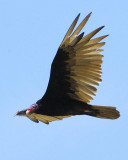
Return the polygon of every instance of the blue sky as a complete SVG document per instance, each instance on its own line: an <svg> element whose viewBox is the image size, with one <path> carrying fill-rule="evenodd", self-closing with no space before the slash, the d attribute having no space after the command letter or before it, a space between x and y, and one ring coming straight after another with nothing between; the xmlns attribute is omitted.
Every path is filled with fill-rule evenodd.
<svg viewBox="0 0 128 160"><path fill-rule="evenodd" d="M120 1L114 0L109 0L105 1L101 0L87 0L89 1L81 0L66 0L62 1L56 0L50 1L36 0L10 0L0 0L0 76L1 103L0 112L0 159L7 160L36 160L34 159L41 160L43 159L48 160L102 160L124 160L128 159L128 105L127 101L128 79L128 28L128 2L125 0ZM62 40L68 28L76 16L80 11L81 15L79 22L91 11L93 12L92 16L84 29L85 33L88 33L100 26L104 25L106 26L97 36L108 34L111 35L105 39L106 43L102 68L103 73L102 77L103 81L98 88L97 97L90 103L92 104L112 106L116 106L121 113L121 117L116 120L106 120L85 116L78 116L50 123L50 125L46 125L42 123L37 124L26 118L18 117L14 117L15 112L28 107L42 97L45 92L48 83L51 63Z"/></svg>

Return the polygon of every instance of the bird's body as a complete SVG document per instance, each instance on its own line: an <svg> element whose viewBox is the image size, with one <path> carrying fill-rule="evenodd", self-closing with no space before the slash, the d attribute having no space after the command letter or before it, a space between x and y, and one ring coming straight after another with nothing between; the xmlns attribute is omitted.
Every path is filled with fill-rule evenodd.
<svg viewBox="0 0 128 160"><path fill-rule="evenodd" d="M34 104L29 108L23 111L17 112L17 115L26 116L32 120L36 122L41 121L47 124L52 121L56 120L60 120L64 118L70 117L74 115L88 115L101 118L114 119L119 118L119 113L115 107L96 106L88 104L92 98L95 94L97 90L95 86L98 85L101 80L101 72L102 56L101 52L104 50L99 49L105 44L104 42L98 43L108 35L102 36L94 39L90 39L104 27L100 27L84 37L83 38L84 32L78 35L81 30L84 26L88 20L91 14L88 14L85 18L73 33L72 32L78 20L79 14L73 22L66 35L60 46L54 59L52 63L51 70L50 78L47 90L43 97Z"/></svg>
<svg viewBox="0 0 128 160"><path fill-rule="evenodd" d="M38 105L41 106L36 112L37 114L42 113L43 115L56 116L61 116L74 115L78 115L83 114L83 112L87 110L87 112L90 108L90 105L86 104L88 103L85 103L75 100L69 98L62 100L63 99L59 100L52 100L48 102L44 100L40 105L40 102L37 102Z"/></svg>

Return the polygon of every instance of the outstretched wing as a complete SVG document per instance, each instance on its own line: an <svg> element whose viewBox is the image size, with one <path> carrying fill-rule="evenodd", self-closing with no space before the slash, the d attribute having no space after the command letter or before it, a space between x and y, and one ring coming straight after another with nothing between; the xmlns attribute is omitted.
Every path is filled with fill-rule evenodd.
<svg viewBox="0 0 128 160"><path fill-rule="evenodd" d="M26 116L28 117L28 118L37 123L40 121L46 124L50 124L48 123L50 122L58 120L61 120L65 118L71 117L71 115L63 116L50 116L39 114L33 113Z"/></svg>
<svg viewBox="0 0 128 160"><path fill-rule="evenodd" d="M100 27L93 31L89 34L84 37L83 38L84 33L79 34L82 29L88 20L91 14L90 12L85 18L76 29L73 33L73 31L80 15L80 14L76 17L65 36L61 44L53 61L51 69L51 73L49 82L47 90L45 94L45 96L48 100L52 99L56 100L61 99L63 99L68 96L68 97L81 101L86 102L86 103L91 101L97 90L95 86L99 85L99 82L101 82L101 69L102 59L103 55L100 53L104 50L100 49L100 48L105 45L105 43L100 41L106 37L107 37L107 35L103 36L93 39L91 39L95 34L101 30L104 26Z"/></svg>

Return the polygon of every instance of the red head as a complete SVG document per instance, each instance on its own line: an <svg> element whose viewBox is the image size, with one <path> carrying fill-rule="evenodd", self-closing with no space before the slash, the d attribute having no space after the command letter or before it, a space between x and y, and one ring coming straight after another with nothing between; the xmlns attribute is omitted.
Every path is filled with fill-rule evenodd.
<svg viewBox="0 0 128 160"><path fill-rule="evenodd" d="M26 110L26 114L28 114L32 113L36 110L38 109L38 104L34 104L30 106L31 107Z"/></svg>

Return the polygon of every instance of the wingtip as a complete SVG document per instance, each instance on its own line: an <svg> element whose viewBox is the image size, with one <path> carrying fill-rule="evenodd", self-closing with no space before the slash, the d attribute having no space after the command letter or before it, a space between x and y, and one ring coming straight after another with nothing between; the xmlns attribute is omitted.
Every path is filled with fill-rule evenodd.
<svg viewBox="0 0 128 160"><path fill-rule="evenodd" d="M91 12L88 14L91 15L93 13Z"/></svg>
<svg viewBox="0 0 128 160"><path fill-rule="evenodd" d="M100 31L101 30L106 26L102 26L96 29L96 30Z"/></svg>
<svg viewBox="0 0 128 160"><path fill-rule="evenodd" d="M78 20L80 16L81 13L79 13L76 18Z"/></svg>
<svg viewBox="0 0 128 160"><path fill-rule="evenodd" d="M100 27L101 29L105 27L105 25L104 25Z"/></svg>
<svg viewBox="0 0 128 160"><path fill-rule="evenodd" d="M87 16L88 17L90 17L92 13L91 11Z"/></svg>
<svg viewBox="0 0 128 160"><path fill-rule="evenodd" d="M92 13L91 11L87 16L88 17L90 17ZM79 19L79 17L81 13L80 12L77 16Z"/></svg>
<svg viewBox="0 0 128 160"><path fill-rule="evenodd" d="M81 13L79 13L78 15L79 17Z"/></svg>
<svg viewBox="0 0 128 160"><path fill-rule="evenodd" d="M87 22L90 17L92 13L91 11L84 19L83 21Z"/></svg>
<svg viewBox="0 0 128 160"><path fill-rule="evenodd" d="M103 38L103 39L109 36L109 33L108 35L104 35Z"/></svg>
<svg viewBox="0 0 128 160"><path fill-rule="evenodd" d="M81 34L82 38L84 36L84 32L82 32Z"/></svg>

